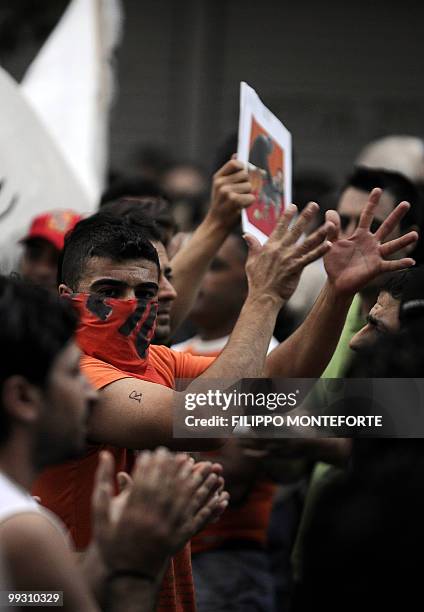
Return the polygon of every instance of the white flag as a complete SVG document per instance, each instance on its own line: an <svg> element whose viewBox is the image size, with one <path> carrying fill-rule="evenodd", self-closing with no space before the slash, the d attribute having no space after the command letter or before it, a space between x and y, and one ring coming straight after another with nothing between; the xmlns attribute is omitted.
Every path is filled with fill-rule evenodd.
<svg viewBox="0 0 424 612"><path fill-rule="evenodd" d="M108 156L108 116L113 93L113 76L111 65L114 50L120 39L122 20L121 0L72 0L58 24L29 68L21 84L22 91L50 134L84 190L93 206L97 204L104 187Z"/></svg>
<svg viewBox="0 0 424 612"><path fill-rule="evenodd" d="M15 266L17 254L17 241L24 236L33 217L48 210L60 208L73 209L78 212L89 213L94 210L94 206L54 141L24 97L18 85L5 71L0 68L0 107L1 111L0 132L0 273L9 273Z"/></svg>

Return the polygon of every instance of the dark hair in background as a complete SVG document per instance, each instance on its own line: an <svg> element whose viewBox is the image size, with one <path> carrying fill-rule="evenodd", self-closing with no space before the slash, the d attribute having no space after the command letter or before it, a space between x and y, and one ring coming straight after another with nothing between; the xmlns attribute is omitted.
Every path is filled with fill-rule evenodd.
<svg viewBox="0 0 424 612"><path fill-rule="evenodd" d="M2 349L2 356L0 370L0 390L5 381L12 376L18 375L23 377L33 384L42 387L46 384L54 360L74 334L77 326L77 318L73 308L69 302L51 294L47 290L24 283L19 280L0 276L0 345ZM8 420L0 399L0 442L4 441L8 434Z"/></svg>
<svg viewBox="0 0 424 612"><path fill-rule="evenodd" d="M130 163L142 177L146 178L146 173L149 178L161 179L160 178L173 164L175 160L168 149L156 144L151 143L147 144L140 144L135 147L129 161Z"/></svg>
<svg viewBox="0 0 424 612"><path fill-rule="evenodd" d="M170 238L176 232L177 228L176 223L173 217L169 202L165 199L161 197L146 196L144 197L126 197L103 205L100 211L119 217L125 218L146 228L146 237L152 241L160 241L167 247Z"/></svg>
<svg viewBox="0 0 424 612"><path fill-rule="evenodd" d="M358 166L353 173L348 179L343 189L350 187L366 192L371 191L374 187L378 187L389 192L394 198L396 205L405 200L409 202L411 206L408 212L399 223L402 232L413 226L419 227L420 237L412 255L418 264L424 262L424 235L424 216L423 203L418 190L414 184L405 176L397 172L389 171L382 169L376 169Z"/></svg>
<svg viewBox="0 0 424 612"><path fill-rule="evenodd" d="M386 278L385 282L381 287L380 291L388 293L396 300L400 300L402 297L404 289L410 277L412 271L414 271L410 269L398 271L389 274Z"/></svg>
<svg viewBox="0 0 424 612"><path fill-rule="evenodd" d="M79 222L65 240L60 275L61 281L68 285L71 289L75 291L87 261L93 257L102 257L121 262L133 259L145 259L154 263L159 267L157 252L144 234L144 228L129 220L104 213L98 213Z"/></svg>
<svg viewBox="0 0 424 612"><path fill-rule="evenodd" d="M361 166L357 166L352 174L348 179L344 188L345 189L350 186L365 192L369 192L375 187L380 187L381 189L389 191L395 200L396 204L404 200L410 202L411 208L409 212L404 218L402 226L407 227L414 224L421 225L418 221L418 215L419 194L417 189L413 183L405 176L397 172L380 169L369 168ZM423 216L420 214L419 220L423 222ZM414 220L405 221L409 217Z"/></svg>
<svg viewBox="0 0 424 612"><path fill-rule="evenodd" d="M120 177L110 185L106 191L103 194L100 201L99 206L101 208L106 204L117 200L124 197L164 197L163 193L158 184L152 180L148 180L137 177Z"/></svg>

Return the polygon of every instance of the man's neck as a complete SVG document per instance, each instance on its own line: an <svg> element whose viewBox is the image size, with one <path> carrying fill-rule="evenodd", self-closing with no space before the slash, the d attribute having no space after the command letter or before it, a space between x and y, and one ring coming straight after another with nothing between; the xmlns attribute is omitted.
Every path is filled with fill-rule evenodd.
<svg viewBox="0 0 424 612"><path fill-rule="evenodd" d="M7 442L0 450L0 470L5 475L23 488L29 491L36 476L37 472L30 458L30 450L29 445L22 444L20 440L14 439Z"/></svg>

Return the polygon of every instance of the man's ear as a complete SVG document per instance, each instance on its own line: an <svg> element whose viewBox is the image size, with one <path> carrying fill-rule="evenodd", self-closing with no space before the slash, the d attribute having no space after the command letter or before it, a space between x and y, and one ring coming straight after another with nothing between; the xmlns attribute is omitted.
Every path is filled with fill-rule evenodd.
<svg viewBox="0 0 424 612"><path fill-rule="evenodd" d="M74 293L68 286L62 283L58 286L59 295L70 295Z"/></svg>
<svg viewBox="0 0 424 612"><path fill-rule="evenodd" d="M27 380L22 376L16 375L10 377L4 382L2 390L2 403L12 419L28 425L34 423L38 420L41 411L42 403L41 390Z"/></svg>

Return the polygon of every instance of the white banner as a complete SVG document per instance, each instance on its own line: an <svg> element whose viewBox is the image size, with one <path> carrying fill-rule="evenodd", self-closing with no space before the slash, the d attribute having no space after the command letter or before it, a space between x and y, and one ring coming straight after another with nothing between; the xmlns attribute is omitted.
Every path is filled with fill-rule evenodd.
<svg viewBox="0 0 424 612"><path fill-rule="evenodd" d="M108 141L109 111L113 93L113 75L111 64L114 50L120 39L122 22L121 4L119 0L72 0L64 14L28 70L21 85L22 91L59 147L65 159L80 182L93 206L97 205L103 190L108 158Z"/></svg>
<svg viewBox="0 0 424 612"><path fill-rule="evenodd" d="M85 213L91 212L94 208L93 204L58 149L55 143L24 98L18 85L5 71L0 68L0 106L1 110L0 133L0 244L3 256L7 248L5 244L15 245L17 240L25 234L33 217L41 212L58 208L68 208Z"/></svg>

